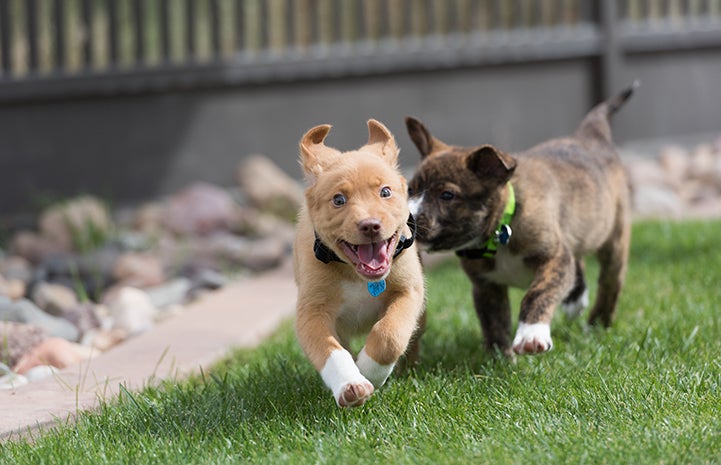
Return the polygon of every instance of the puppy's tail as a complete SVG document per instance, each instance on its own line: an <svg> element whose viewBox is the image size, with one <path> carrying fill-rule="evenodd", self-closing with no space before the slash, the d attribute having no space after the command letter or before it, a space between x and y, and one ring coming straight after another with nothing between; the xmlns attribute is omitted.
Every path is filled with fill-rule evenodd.
<svg viewBox="0 0 721 465"><path fill-rule="evenodd" d="M620 109L633 94L636 89L640 86L640 82L637 78L630 86L614 97L606 101L607 110L608 116L610 116Z"/></svg>
<svg viewBox="0 0 721 465"><path fill-rule="evenodd" d="M629 99L640 85L640 80L635 80L630 86L615 96L595 106L587 115L582 122L577 132L577 136L593 137L600 138L608 142L612 142L610 125L609 124L609 118L621 108Z"/></svg>

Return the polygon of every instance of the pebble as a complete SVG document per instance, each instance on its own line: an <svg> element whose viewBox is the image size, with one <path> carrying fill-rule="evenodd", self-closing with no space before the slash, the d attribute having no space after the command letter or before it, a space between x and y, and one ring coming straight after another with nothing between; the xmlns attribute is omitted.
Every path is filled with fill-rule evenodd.
<svg viewBox="0 0 721 465"><path fill-rule="evenodd" d="M33 368L44 365L49 365L61 369L88 359L96 354L93 349L61 338L48 338L24 355L13 368L13 371L19 374L25 374Z"/></svg>
<svg viewBox="0 0 721 465"><path fill-rule="evenodd" d="M47 313L54 316L62 316L70 309L78 305L78 298L73 290L63 285L44 282L42 282L35 285L32 294L32 299L35 304Z"/></svg>
<svg viewBox="0 0 721 465"><path fill-rule="evenodd" d="M164 208L162 217L164 226L178 235L205 235L213 232L229 230L235 222L238 214L238 206L234 199L225 189L203 182L195 182L169 198Z"/></svg>
<svg viewBox="0 0 721 465"><path fill-rule="evenodd" d="M41 328L27 324L5 321L0 321L0 359L12 366L26 353L44 340L48 338L47 332Z"/></svg>
<svg viewBox="0 0 721 465"><path fill-rule="evenodd" d="M44 312L28 299L22 299L12 302L6 299L4 301L0 298L0 321L11 321L36 326L43 329L51 336L59 337L71 341L77 341L80 335L79 331L74 325L63 318L52 316Z"/></svg>
<svg viewBox="0 0 721 465"><path fill-rule="evenodd" d="M113 328L125 331L129 336L133 336L145 332L154 326L157 310L150 297L147 293L139 289L125 286L115 290L105 297L105 305L109 308L113 321Z"/></svg>
<svg viewBox="0 0 721 465"><path fill-rule="evenodd" d="M23 386L29 383L29 380L25 376L11 372L11 373L5 375L0 377L0 390L13 390Z"/></svg>
<svg viewBox="0 0 721 465"><path fill-rule="evenodd" d="M51 376L55 374L58 370L57 368L51 365L39 365L30 369L24 373L25 378L30 382L41 380Z"/></svg>

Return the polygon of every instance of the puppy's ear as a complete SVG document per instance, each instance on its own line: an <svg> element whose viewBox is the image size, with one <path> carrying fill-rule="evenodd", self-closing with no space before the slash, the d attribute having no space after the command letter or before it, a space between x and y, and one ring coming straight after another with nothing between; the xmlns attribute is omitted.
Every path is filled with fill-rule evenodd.
<svg viewBox="0 0 721 465"><path fill-rule="evenodd" d="M431 134L422 122L412 117L406 117L405 121L408 133L411 139L419 151L422 159L423 159L435 150L447 147L447 145L434 137Z"/></svg>
<svg viewBox="0 0 721 465"><path fill-rule="evenodd" d="M479 178L486 179L496 179L501 183L505 183L511 178L516 166L515 160L509 155L501 151L490 145L484 145L467 156L466 164L467 168L476 174Z"/></svg>
<svg viewBox="0 0 721 465"><path fill-rule="evenodd" d="M341 154L339 151L324 144L324 141L332 126L328 124L324 124L315 127L306 132L300 141L300 162L303 170L309 183L313 184L320 173Z"/></svg>
<svg viewBox="0 0 721 465"><path fill-rule="evenodd" d="M367 123L369 134L369 138L365 148L378 152L387 162L393 166L397 165L399 151L394 138L390 131L381 123L374 119L369 119Z"/></svg>

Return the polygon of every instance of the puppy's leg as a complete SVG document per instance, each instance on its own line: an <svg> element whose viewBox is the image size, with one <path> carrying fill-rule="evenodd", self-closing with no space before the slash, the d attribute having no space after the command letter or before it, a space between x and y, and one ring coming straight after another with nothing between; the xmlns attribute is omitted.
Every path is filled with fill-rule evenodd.
<svg viewBox="0 0 721 465"><path fill-rule="evenodd" d="M375 388L382 386L392 371L398 358L405 352L417 328L423 307L423 294L412 289L391 298L384 314L371 330L366 340L366 344L359 353L356 363L361 373L372 382Z"/></svg>
<svg viewBox="0 0 721 465"><path fill-rule="evenodd" d="M425 304L423 311L419 319L417 327L412 336L405 353L405 357L400 360L396 368L396 369L401 371L413 367L418 363L420 355L420 339L425 331L426 321Z"/></svg>
<svg viewBox="0 0 721 465"><path fill-rule="evenodd" d="M475 309L480 322L485 341L486 348L491 351L498 350L506 356L512 357L513 353L511 349L511 313L507 286L492 283L482 279L474 279L473 284L473 297Z"/></svg>
<svg viewBox="0 0 721 465"><path fill-rule="evenodd" d="M631 231L630 220L621 222L605 245L601 248L597 254L600 267L599 273L597 298L593 309L589 317L589 324L601 323L605 327L609 327L613 319L618 298L625 279L630 242Z"/></svg>
<svg viewBox="0 0 721 465"><path fill-rule="evenodd" d="M360 372L350 353L340 344L331 316L333 314L321 308L312 308L299 305L296 320L296 331L299 343L307 356L318 372L326 385L332 392L337 404L342 407L352 407L361 405L370 398L374 391L373 385Z"/></svg>
<svg viewBox="0 0 721 465"><path fill-rule="evenodd" d="M568 318L574 319L589 305L589 295L585 280L584 271L585 266L582 259L576 259L575 284L569 293L560 304Z"/></svg>
<svg viewBox="0 0 721 465"><path fill-rule="evenodd" d="M560 245L558 253L550 259L542 262L537 266L535 276L527 292L522 300L518 328L513 343L513 351L518 354L539 354L551 350L553 346L550 330L550 325L555 308L573 287L575 276L575 268L573 256L567 248Z"/></svg>

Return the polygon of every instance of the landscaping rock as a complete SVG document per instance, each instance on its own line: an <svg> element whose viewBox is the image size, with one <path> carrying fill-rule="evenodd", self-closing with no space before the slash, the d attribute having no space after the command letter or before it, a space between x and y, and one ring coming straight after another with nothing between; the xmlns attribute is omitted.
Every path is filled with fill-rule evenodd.
<svg viewBox="0 0 721 465"><path fill-rule="evenodd" d="M12 256L7 256L0 259L0 275L4 277L7 280L19 280L26 284L32 279L33 271L32 267L29 261L22 257L17 255L10 255Z"/></svg>
<svg viewBox="0 0 721 465"><path fill-rule="evenodd" d="M237 170L237 179L241 189L247 196L253 206L265 212L274 214L289 221L294 221L304 200L303 188L299 182L289 176L282 170L268 157L261 155L250 155L239 163Z"/></svg>
<svg viewBox="0 0 721 465"><path fill-rule="evenodd" d="M115 264L113 271L113 276L115 280L124 285L143 288L162 284L165 280L162 262L156 255L149 253L141 253L133 252L121 255Z"/></svg>
<svg viewBox="0 0 721 465"><path fill-rule="evenodd" d="M70 309L78 305L78 298L73 290L63 285L45 282L41 282L34 286L32 294L32 299L35 304L47 313L54 316L63 316Z"/></svg>
<svg viewBox="0 0 721 465"><path fill-rule="evenodd" d="M218 231L228 231L236 221L238 212L238 205L227 191L211 184L200 182L196 182L183 190L171 196L166 203L162 214L163 225L171 231L179 235L206 235Z"/></svg>
<svg viewBox="0 0 721 465"><path fill-rule="evenodd" d="M80 333L76 327L65 319L49 315L36 306L34 303L26 299L22 299L12 302L7 299L4 300L0 299L0 321L8 321L32 325L43 329L51 336L63 338L69 341L77 341Z"/></svg>
<svg viewBox="0 0 721 465"><path fill-rule="evenodd" d="M157 310L148 294L140 289L124 286L110 292L106 295L104 303L110 311L113 321L113 328L125 331L130 337L146 331L153 327L157 313Z"/></svg>
<svg viewBox="0 0 721 465"><path fill-rule="evenodd" d="M0 296L4 296L7 297L11 300L16 300L22 298L25 294L26 288L26 284L22 280L16 279L10 279L8 280L0 276Z"/></svg>
<svg viewBox="0 0 721 465"><path fill-rule="evenodd" d="M38 264L53 256L60 254L67 253L67 251L63 246L32 231L20 231L14 234L10 242L9 250L13 254L22 257L34 265Z"/></svg>
<svg viewBox="0 0 721 465"><path fill-rule="evenodd" d="M39 327L22 323L7 321L2 321L0 324L0 355L0 361L10 366L14 366L22 356L44 340L48 338L47 332L43 329Z"/></svg>
<svg viewBox="0 0 721 465"><path fill-rule="evenodd" d="M39 365L27 370L24 374L25 378L30 382L38 381L49 377L56 373L58 370L57 368L51 365Z"/></svg>
<svg viewBox="0 0 721 465"><path fill-rule="evenodd" d="M25 376L11 372L3 376L0 376L0 390L11 390L16 389L25 385L29 383L29 380Z"/></svg>
<svg viewBox="0 0 721 465"><path fill-rule="evenodd" d="M161 285L150 288L145 290L153 305L158 309L162 309L173 305L177 305L187 302L188 294L192 287L192 283L188 278L180 277L171 280Z"/></svg>
<svg viewBox="0 0 721 465"><path fill-rule="evenodd" d="M80 331L80 338L83 338L86 333L101 327L101 322L96 309L97 305L90 302L86 302L84 303L79 303L65 311L62 316L65 319L74 325Z"/></svg>
<svg viewBox="0 0 721 465"><path fill-rule="evenodd" d="M109 234L112 227L111 219L104 203L92 196L83 196L54 205L42 212L39 218L39 229L42 236L60 245L65 251L76 250L88 250L92 249Z"/></svg>
<svg viewBox="0 0 721 465"><path fill-rule="evenodd" d="M95 351L93 349L74 343L62 338L53 338L51 337L42 342L23 356L13 368L16 373L23 374L36 367L45 365L49 365L61 369L88 359L95 355Z"/></svg>

